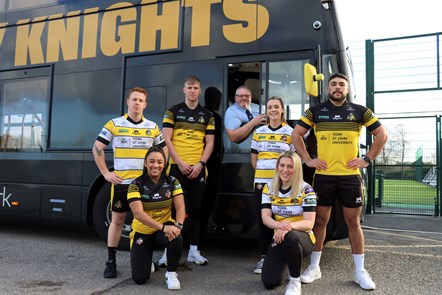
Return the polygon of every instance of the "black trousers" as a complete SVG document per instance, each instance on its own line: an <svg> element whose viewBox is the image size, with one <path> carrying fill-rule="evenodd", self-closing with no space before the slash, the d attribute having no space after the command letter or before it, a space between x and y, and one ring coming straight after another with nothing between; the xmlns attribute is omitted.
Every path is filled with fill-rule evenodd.
<svg viewBox="0 0 442 295"><path fill-rule="evenodd" d="M183 241L181 235L171 241L167 239L162 231L156 231L155 233L148 235L139 233L135 233L132 243L131 250L131 261L132 279L137 284L144 284L150 277L153 252L156 247L167 248L167 271L176 271L183 251Z"/></svg>
<svg viewBox="0 0 442 295"><path fill-rule="evenodd" d="M263 224L261 212L262 194L264 184L255 184L254 195L255 197L257 218L258 232L259 252L261 256L266 254L271 243L272 239L274 233L272 229L268 228L267 226Z"/></svg>
<svg viewBox="0 0 442 295"><path fill-rule="evenodd" d="M186 212L186 220L185 220L182 234L185 242L194 245L199 245L200 230L202 203L202 199L204 195L206 183L205 180L206 176L205 169L202 169L201 173L194 179L188 179L187 176L183 175L176 164L171 164L169 175L176 177L181 184L184 194Z"/></svg>
<svg viewBox="0 0 442 295"><path fill-rule="evenodd" d="M262 270L261 278L265 288L272 289L282 284L282 276L284 268L287 264L289 271L290 277L300 277L300 274L302 258L311 254L313 250L314 245L310 238L308 233L305 232L292 230L285 235L284 242L275 246L269 248Z"/></svg>

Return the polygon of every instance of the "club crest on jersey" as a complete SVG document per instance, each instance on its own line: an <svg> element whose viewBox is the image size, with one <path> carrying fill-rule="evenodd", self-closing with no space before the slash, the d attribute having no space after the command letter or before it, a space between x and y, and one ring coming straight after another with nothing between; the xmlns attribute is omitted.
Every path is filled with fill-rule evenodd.
<svg viewBox="0 0 442 295"><path fill-rule="evenodd" d="M198 121L198 123L203 124L205 123L204 117L201 116Z"/></svg>
<svg viewBox="0 0 442 295"><path fill-rule="evenodd" d="M284 135L282 135L280 139L282 141L287 141L287 137Z"/></svg>
<svg viewBox="0 0 442 295"><path fill-rule="evenodd" d="M146 130L146 134L147 136L151 136L151 132L148 128L148 130Z"/></svg>
<svg viewBox="0 0 442 295"><path fill-rule="evenodd" d="M353 113L351 113L347 116L347 120L351 121L355 121L356 119Z"/></svg>
<svg viewBox="0 0 442 295"><path fill-rule="evenodd" d="M168 188L165 193L165 196L168 200L171 196L171 192Z"/></svg>

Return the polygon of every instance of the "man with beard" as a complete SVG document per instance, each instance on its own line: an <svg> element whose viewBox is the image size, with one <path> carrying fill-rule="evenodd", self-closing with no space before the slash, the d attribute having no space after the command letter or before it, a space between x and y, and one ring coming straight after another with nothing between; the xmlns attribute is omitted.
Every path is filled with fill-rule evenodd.
<svg viewBox="0 0 442 295"><path fill-rule="evenodd" d="M301 275L301 282L310 283L322 277L319 264L326 233L326 227L330 217L332 206L337 198L343 209L343 215L348 228L348 235L355 266L355 281L362 288L368 290L375 290L375 284L368 273L364 266L364 236L360 224L360 216L362 208L362 189L360 168L367 168L381 151L387 140L387 134L380 122L374 115L371 110L361 105L352 103L347 100L347 95L349 91L348 79L345 75L338 73L331 76L328 83L329 100L307 110L295 127L292 137L297 152L308 166L316 169L313 181L313 186L318 198L315 224L313 230L316 237L315 249L311 256L310 264L306 271ZM358 142L362 125L376 138L369 151L363 157L358 157ZM307 151L302 137L307 133L310 128L314 129L317 140L317 158L311 158Z"/></svg>

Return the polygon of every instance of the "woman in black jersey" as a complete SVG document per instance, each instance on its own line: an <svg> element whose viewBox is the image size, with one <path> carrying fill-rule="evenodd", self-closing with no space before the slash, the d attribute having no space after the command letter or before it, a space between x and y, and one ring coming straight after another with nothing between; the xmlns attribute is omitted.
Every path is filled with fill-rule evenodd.
<svg viewBox="0 0 442 295"><path fill-rule="evenodd" d="M290 280L286 290L286 295L296 295L301 294L301 283L300 279L301 263L302 257L310 255L313 250L315 239L312 229L314 224L316 213L316 195L311 186L302 180L302 171L301 160L297 154L288 151L281 154L276 162L275 175L269 186L265 184L262 196L262 207L261 212L264 225L274 230L273 242L267 253L263 266L262 273L262 282L267 289L272 289L281 285L283 269L287 265L289 270Z"/></svg>
<svg viewBox="0 0 442 295"><path fill-rule="evenodd" d="M168 262L165 278L168 289L175 290L180 289L180 283L176 272L183 248L181 232L185 217L185 207L183 193L180 183L173 177L165 175L164 170L166 163L166 157L161 148L154 146L149 149L145 156L143 174L137 178L129 185L128 192L128 202L134 216L132 224L132 231L130 235L132 279L138 284L143 284L150 278L152 258L154 248L158 247L166 247ZM172 217L172 205L176 212L176 222Z"/></svg>

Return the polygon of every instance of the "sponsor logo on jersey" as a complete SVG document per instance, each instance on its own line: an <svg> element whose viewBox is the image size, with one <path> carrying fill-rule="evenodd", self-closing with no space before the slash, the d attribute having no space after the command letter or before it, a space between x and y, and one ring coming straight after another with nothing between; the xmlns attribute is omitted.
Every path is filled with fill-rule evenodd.
<svg viewBox="0 0 442 295"><path fill-rule="evenodd" d="M102 135L106 136L108 133L106 130L104 130L100 132L100 135Z"/></svg>
<svg viewBox="0 0 442 295"><path fill-rule="evenodd" d="M133 134L136 135L140 135L140 134L139 130L133 130Z"/></svg>
<svg viewBox="0 0 442 295"><path fill-rule="evenodd" d="M355 201L356 204L362 203L362 197L357 197Z"/></svg>
<svg viewBox="0 0 442 295"><path fill-rule="evenodd" d="M313 188L310 186L309 186L305 188L304 193L306 194L314 192Z"/></svg>
<svg viewBox="0 0 442 295"><path fill-rule="evenodd" d="M195 122L195 119L193 117L189 117L188 120L190 122Z"/></svg>
<svg viewBox="0 0 442 295"><path fill-rule="evenodd" d="M121 133L129 133L129 130L125 129L119 129L118 132Z"/></svg>
<svg viewBox="0 0 442 295"><path fill-rule="evenodd" d="M265 139L267 137L263 135L261 135L257 138L261 139Z"/></svg>
<svg viewBox="0 0 442 295"><path fill-rule="evenodd" d="M335 115L333 118L333 120L342 120L341 116L339 115Z"/></svg>
<svg viewBox="0 0 442 295"><path fill-rule="evenodd" d="M347 111L354 111L356 110L352 107L350 105L347 109Z"/></svg>
<svg viewBox="0 0 442 295"><path fill-rule="evenodd" d="M325 107L323 107L320 111L324 112L328 112L329 110Z"/></svg>
<svg viewBox="0 0 442 295"><path fill-rule="evenodd" d="M186 116L179 116L181 115L177 116L177 119L180 119L185 120L186 118Z"/></svg>
<svg viewBox="0 0 442 295"><path fill-rule="evenodd" d="M155 193L152 197L153 200L156 200L161 198L161 195L159 193Z"/></svg>
<svg viewBox="0 0 442 295"><path fill-rule="evenodd" d="M272 134L269 138L269 140L274 140L277 138L273 135Z"/></svg>
<svg viewBox="0 0 442 295"><path fill-rule="evenodd" d="M185 110L183 109L179 109L178 112L181 113L185 113Z"/></svg>
<svg viewBox="0 0 442 295"><path fill-rule="evenodd" d="M321 135L320 140L328 140L328 139L325 135Z"/></svg>
<svg viewBox="0 0 442 295"><path fill-rule="evenodd" d="M316 200L316 198L304 198L304 204L307 205L313 205L317 203Z"/></svg>
<svg viewBox="0 0 442 295"><path fill-rule="evenodd" d="M322 119L329 119L329 116L327 115L321 115L317 118Z"/></svg>

